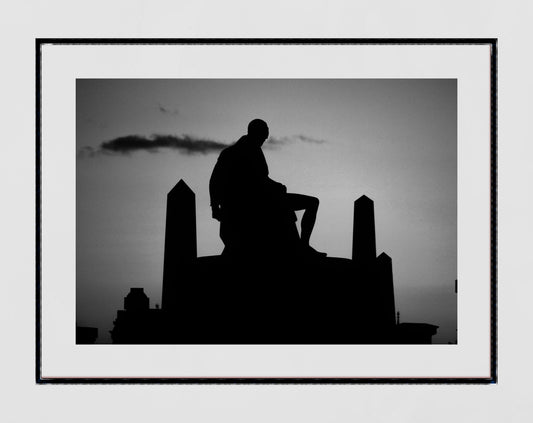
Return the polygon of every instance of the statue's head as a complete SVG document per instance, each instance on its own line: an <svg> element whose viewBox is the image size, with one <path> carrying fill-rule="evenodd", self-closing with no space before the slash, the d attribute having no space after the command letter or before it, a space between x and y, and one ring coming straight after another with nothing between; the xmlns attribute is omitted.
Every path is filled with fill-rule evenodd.
<svg viewBox="0 0 533 423"><path fill-rule="evenodd" d="M248 125L248 137L255 142L260 146L262 145L269 135L269 130L268 126L266 122L260 119L253 119Z"/></svg>

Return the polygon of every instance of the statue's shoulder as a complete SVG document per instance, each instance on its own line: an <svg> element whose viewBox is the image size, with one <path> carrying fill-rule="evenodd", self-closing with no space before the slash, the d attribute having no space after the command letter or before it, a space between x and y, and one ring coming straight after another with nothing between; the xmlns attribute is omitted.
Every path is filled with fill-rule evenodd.
<svg viewBox="0 0 533 423"><path fill-rule="evenodd" d="M244 141L246 137L247 136L242 136L241 138L232 144L222 150L219 156L219 159L223 159L222 160L231 158L236 156L237 154L238 156L245 146Z"/></svg>
<svg viewBox="0 0 533 423"><path fill-rule="evenodd" d="M224 160L227 158L232 156L233 155L234 145L229 145L231 146L226 147L220 152L219 156L219 160Z"/></svg>

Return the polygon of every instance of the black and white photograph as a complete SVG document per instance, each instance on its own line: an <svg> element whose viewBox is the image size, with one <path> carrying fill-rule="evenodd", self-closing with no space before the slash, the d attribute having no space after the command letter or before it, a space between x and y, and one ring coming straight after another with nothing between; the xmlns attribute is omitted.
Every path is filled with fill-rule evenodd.
<svg viewBox="0 0 533 423"><path fill-rule="evenodd" d="M495 136L493 132L495 72L492 40L378 42L374 41L176 40L169 42L40 40L37 46L40 92L39 109L42 189L41 232L42 271L37 282L38 379L55 383L111 380L183 383L199 380L295 383L299 380L319 381L428 383L434 381L489 383L495 378L494 293L494 228L491 224Z"/></svg>
<svg viewBox="0 0 533 423"><path fill-rule="evenodd" d="M457 79L76 79L76 343L83 344L457 344Z"/></svg>

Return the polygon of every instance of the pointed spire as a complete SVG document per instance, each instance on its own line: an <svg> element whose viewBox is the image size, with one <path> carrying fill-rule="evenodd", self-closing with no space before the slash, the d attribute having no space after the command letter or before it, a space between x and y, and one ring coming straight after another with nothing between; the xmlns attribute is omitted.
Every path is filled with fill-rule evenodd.
<svg viewBox="0 0 533 423"><path fill-rule="evenodd" d="M178 183L168 192L167 196L192 195L190 194L194 195L194 193L191 188L187 185L183 179L180 179Z"/></svg>
<svg viewBox="0 0 533 423"><path fill-rule="evenodd" d="M392 263L392 261L391 257L384 252L383 252L378 256L378 260L382 261L386 261Z"/></svg>

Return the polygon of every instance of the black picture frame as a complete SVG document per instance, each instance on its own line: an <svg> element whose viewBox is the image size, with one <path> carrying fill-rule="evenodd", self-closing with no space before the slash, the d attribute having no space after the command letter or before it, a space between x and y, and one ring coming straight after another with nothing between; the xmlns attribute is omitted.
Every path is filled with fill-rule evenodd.
<svg viewBox="0 0 533 423"><path fill-rule="evenodd" d="M35 193L36 209L36 252L36 289L35 293L36 311L35 377L38 384L285 384L476 384L497 384L497 210L497 43L497 38L366 38L356 39L334 38L323 39L319 38L300 39L286 38L267 38L263 39L235 38L224 39L202 38L169 39L163 38L87 38L83 39L69 38L39 38L35 40L36 86L35 109L36 131L35 147L36 151L36 189ZM490 310L491 316L490 339L490 376L485 378L322 378L318 377L256 378L209 378L205 377L193 378L73 378L44 378L41 371L42 354L41 343L42 338L41 323L41 295L42 291L41 278L41 205L42 199L41 162L42 146L41 142L42 128L41 111L42 70L41 65L43 45L85 45L126 44L163 45L168 44L213 45L236 44L255 45L372 45L483 45L490 46L490 244Z"/></svg>

